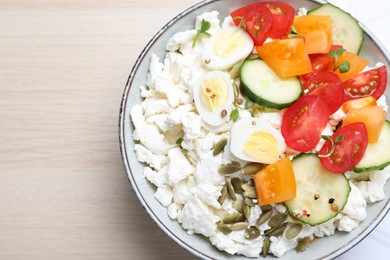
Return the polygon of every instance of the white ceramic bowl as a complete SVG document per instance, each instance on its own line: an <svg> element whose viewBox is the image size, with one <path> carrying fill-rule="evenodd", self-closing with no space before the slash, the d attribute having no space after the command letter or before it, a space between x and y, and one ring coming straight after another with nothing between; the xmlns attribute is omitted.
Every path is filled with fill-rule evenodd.
<svg viewBox="0 0 390 260"><path fill-rule="evenodd" d="M219 10L220 18L227 16L232 10L257 1L253 0L207 0L191 7L175 17L156 34L146 46L137 60L130 75L124 91L120 111L119 129L120 139L120 147L126 172L132 186L142 205L159 227L178 244L196 256L205 259L248 259L242 256L233 256L218 250L212 246L209 240L199 235L189 236L179 223L170 219L167 214L166 208L161 205L153 196L155 189L143 176L143 164L139 163L133 150L134 142L132 138L133 127L130 117L130 109L134 104L142 102L139 86L145 85L151 54L155 53L162 59L165 55L165 47L169 38L178 31L193 29L195 17L206 11ZM382 201L368 206L368 217L356 229L349 233L337 232L334 236L316 240L305 252L298 254L293 250L287 253L282 259L332 259L344 253L366 237L382 220L390 208L390 185L386 184L385 189L386 198ZM372 67L377 61L381 61L389 68L390 57L375 37L361 24L361 26L365 32L365 40L360 55L369 61ZM296 0L287 0L286 2L296 8L303 7L311 9L325 3L324 1ZM390 88L387 88L386 95L390 98Z"/></svg>

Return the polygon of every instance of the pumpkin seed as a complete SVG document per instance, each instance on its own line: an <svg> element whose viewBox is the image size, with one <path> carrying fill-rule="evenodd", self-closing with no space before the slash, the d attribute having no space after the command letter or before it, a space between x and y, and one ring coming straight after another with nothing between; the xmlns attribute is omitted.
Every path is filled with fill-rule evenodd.
<svg viewBox="0 0 390 260"><path fill-rule="evenodd" d="M259 55L257 53L253 53L249 55L246 59L246 60L250 60L259 58Z"/></svg>
<svg viewBox="0 0 390 260"><path fill-rule="evenodd" d="M215 145L213 149L213 155L215 156L219 154L221 152L222 152L228 141L227 138L222 138L224 139L219 140Z"/></svg>
<svg viewBox="0 0 390 260"><path fill-rule="evenodd" d="M228 195L227 188L227 187L228 186L224 185L221 191L221 195L218 200L218 201L220 204L221 205L223 204Z"/></svg>
<svg viewBox="0 0 390 260"><path fill-rule="evenodd" d="M218 169L218 171L220 174L224 174L225 175L234 173L240 170L241 168L240 166L234 163L229 163L231 164L227 164L222 166Z"/></svg>
<svg viewBox="0 0 390 260"><path fill-rule="evenodd" d="M284 231L287 225L286 224L288 223L284 223L283 225L269 229L264 232L264 235L267 236L277 236L281 235Z"/></svg>
<svg viewBox="0 0 390 260"><path fill-rule="evenodd" d="M248 206L244 204L242 208L243 208L243 212L245 216L246 219L249 220L251 211L249 206Z"/></svg>
<svg viewBox="0 0 390 260"><path fill-rule="evenodd" d="M236 220L239 215L241 214L239 213L234 213L232 214L227 215L222 219L222 223L225 224L232 224L237 222Z"/></svg>
<svg viewBox="0 0 390 260"><path fill-rule="evenodd" d="M244 194L245 197L253 199L256 199L257 197L256 189L253 187L251 187L251 188L245 191Z"/></svg>
<svg viewBox="0 0 390 260"><path fill-rule="evenodd" d="M273 210L269 211L262 212L258 219L256 223L256 225L261 225L267 221L271 218L273 212L271 211Z"/></svg>
<svg viewBox="0 0 390 260"><path fill-rule="evenodd" d="M263 212L264 212L272 210L273 206L272 208L272 205L263 205L265 206L261 206L262 213Z"/></svg>
<svg viewBox="0 0 390 260"><path fill-rule="evenodd" d="M252 207L256 205L256 203L254 203L252 199L248 198L244 198L244 204L248 206Z"/></svg>
<svg viewBox="0 0 390 260"><path fill-rule="evenodd" d="M240 73L240 69L242 64L243 64L243 60L242 62L239 62L234 65L229 72L230 76L231 79L235 79L239 77Z"/></svg>
<svg viewBox="0 0 390 260"><path fill-rule="evenodd" d="M233 208L237 210L238 212L242 213L243 211L243 201L241 200L235 200L237 201L233 201Z"/></svg>
<svg viewBox="0 0 390 260"><path fill-rule="evenodd" d="M246 230L244 234L244 237L249 240L253 240L259 237L260 235L260 230L257 228L253 226L252 226L247 229Z"/></svg>
<svg viewBox="0 0 390 260"><path fill-rule="evenodd" d="M246 175L252 175L258 172L263 168L265 167L265 164L251 162L243 166L241 170L241 174Z"/></svg>
<svg viewBox="0 0 390 260"><path fill-rule="evenodd" d="M299 235L299 234L301 231L303 227L302 224L298 223L296 223L292 225L287 229L286 234L286 238L288 239L292 239Z"/></svg>
<svg viewBox="0 0 390 260"><path fill-rule="evenodd" d="M231 183L236 193L241 194L243 194L244 191L241 186L243 185L243 182L241 178L236 177L236 178L231 179Z"/></svg>
<svg viewBox="0 0 390 260"><path fill-rule="evenodd" d="M226 178L226 181L225 179L228 194L231 200L235 201L237 198L233 187L230 181L230 178Z"/></svg>
<svg viewBox="0 0 390 260"><path fill-rule="evenodd" d="M280 225L286 220L287 216L287 215L283 213L279 213L271 217L268 223L269 226L272 227L276 227Z"/></svg>
<svg viewBox="0 0 390 260"><path fill-rule="evenodd" d="M305 251L308 247L310 245L311 241L309 237L306 237L298 241L298 243L296 247L297 248L295 248L298 253Z"/></svg>
<svg viewBox="0 0 390 260"><path fill-rule="evenodd" d="M237 223L238 222L244 222L245 220L245 215L242 213L240 213L238 217L237 217L235 222Z"/></svg>
<svg viewBox="0 0 390 260"><path fill-rule="evenodd" d="M268 254L271 242L269 237L266 237L263 242L263 246L262 251L263 255L266 257Z"/></svg>
<svg viewBox="0 0 390 260"><path fill-rule="evenodd" d="M248 223L246 222L237 222L239 223L235 223L230 226L230 229L233 231L238 231L246 229L248 227Z"/></svg>
<svg viewBox="0 0 390 260"><path fill-rule="evenodd" d="M225 224L221 222L220 222L218 223L217 224L217 229L224 234L227 235L233 231Z"/></svg>

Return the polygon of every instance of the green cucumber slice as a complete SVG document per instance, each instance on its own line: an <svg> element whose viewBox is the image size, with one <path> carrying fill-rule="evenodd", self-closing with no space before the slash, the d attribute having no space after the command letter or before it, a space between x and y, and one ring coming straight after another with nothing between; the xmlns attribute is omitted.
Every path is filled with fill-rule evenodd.
<svg viewBox="0 0 390 260"><path fill-rule="evenodd" d="M241 84L240 85L242 92L252 101L264 107L276 109L282 109L287 107L293 103L301 95L302 89L300 80L296 77L281 78L263 61L259 59L254 59L250 60L246 60L243 64L240 71Z"/></svg>
<svg viewBox="0 0 390 260"><path fill-rule="evenodd" d="M358 21L350 14L335 6L331 4L325 4L317 8L309 11L308 10L308 15L327 15L331 16L332 22L333 40L333 44L338 45L342 45L345 49L354 53L359 54L361 48L364 40L364 33L360 26Z"/></svg>
<svg viewBox="0 0 390 260"><path fill-rule="evenodd" d="M302 154L292 160L292 162L297 186L297 195L295 199L288 201L284 203L287 208L290 215L294 218L312 226L315 226L325 222L335 217L344 207L347 202L351 188L349 184L349 181L344 174L335 174L328 171L322 166L318 157L314 154ZM310 214L305 216L305 213Z"/></svg>
<svg viewBox="0 0 390 260"><path fill-rule="evenodd" d="M354 172L363 172L377 170L381 170L390 164L390 154L389 150L390 146L390 122L386 120L377 143L369 143L361 161L353 169Z"/></svg>

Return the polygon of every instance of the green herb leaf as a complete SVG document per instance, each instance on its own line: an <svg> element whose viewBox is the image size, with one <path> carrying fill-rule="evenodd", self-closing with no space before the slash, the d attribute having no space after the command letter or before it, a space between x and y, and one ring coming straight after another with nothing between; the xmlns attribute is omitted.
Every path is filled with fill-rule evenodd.
<svg viewBox="0 0 390 260"><path fill-rule="evenodd" d="M290 39L296 37L298 37L299 36L304 38L304 36L300 34L296 31L296 29L292 24L291 28L291 32L292 33L288 34L288 38Z"/></svg>
<svg viewBox="0 0 390 260"><path fill-rule="evenodd" d="M323 139L327 141L331 141L332 140L332 136L328 135L321 135L322 139Z"/></svg>
<svg viewBox="0 0 390 260"><path fill-rule="evenodd" d="M253 107L254 103L250 100L248 99L245 104L245 109L249 109Z"/></svg>
<svg viewBox="0 0 390 260"><path fill-rule="evenodd" d="M204 36L208 37L212 36L207 32L211 27L211 23L210 22L203 19L201 25L201 27L197 32L194 38L192 46L194 48L197 41L200 35L204 35Z"/></svg>
<svg viewBox="0 0 390 260"><path fill-rule="evenodd" d="M341 63L343 64L338 65L338 60L339 56L343 54L346 50L342 48L333 51L328 54L328 56L335 59L335 61L333 71L335 71L340 68L340 72L343 73L349 71L349 65L350 65L348 61ZM341 68L339 67L344 66ZM346 63L348 64L345 64Z"/></svg>
<svg viewBox="0 0 390 260"><path fill-rule="evenodd" d="M184 140L183 138L178 138L176 141L176 146L177 144L180 148L181 146L181 145Z"/></svg>
<svg viewBox="0 0 390 260"><path fill-rule="evenodd" d="M335 143L338 143L343 141L344 140L344 136L342 135L340 136L339 136L335 139Z"/></svg>
<svg viewBox="0 0 390 260"><path fill-rule="evenodd" d="M234 108L231 113L230 115L230 119L233 120L234 123L238 118L239 114L239 112L238 108Z"/></svg>
<svg viewBox="0 0 390 260"><path fill-rule="evenodd" d="M339 69L340 73L345 73L349 71L350 69L350 63L348 61L344 61L344 62L340 64Z"/></svg>
<svg viewBox="0 0 390 260"><path fill-rule="evenodd" d="M329 53L328 56L332 58L335 58L336 62L338 58L338 57L344 53L345 51L345 49L341 48L336 50L335 50Z"/></svg>

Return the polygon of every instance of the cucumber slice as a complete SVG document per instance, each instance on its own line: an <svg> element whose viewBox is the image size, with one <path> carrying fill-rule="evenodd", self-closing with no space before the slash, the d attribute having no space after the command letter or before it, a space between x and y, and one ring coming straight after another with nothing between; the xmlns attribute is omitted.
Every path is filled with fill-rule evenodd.
<svg viewBox="0 0 390 260"><path fill-rule="evenodd" d="M240 84L242 92L252 101L264 107L276 109L282 109L287 107L295 101L301 95L302 89L300 80L296 77L281 78L263 61L259 59L254 59L250 60L246 60L243 64L240 72L241 84Z"/></svg>
<svg viewBox="0 0 390 260"><path fill-rule="evenodd" d="M325 222L335 217L344 207L347 202L351 188L350 189L349 180L342 174L335 174L328 171L322 166L318 157L314 154L301 154L301 155L293 159L292 163L296 180L297 190L297 195L295 199L288 201L284 203L287 208L290 215L294 218L312 226L315 226ZM305 210L309 215L304 216ZM334 199L333 204L329 203Z"/></svg>
<svg viewBox="0 0 390 260"><path fill-rule="evenodd" d="M362 159L353 169L354 172L363 172L377 170L381 170L390 164L390 154L389 150L390 144L390 122L386 120L381 133L379 139L377 143L369 143Z"/></svg>
<svg viewBox="0 0 390 260"><path fill-rule="evenodd" d="M361 48L364 40L364 33L360 26L358 21L348 13L337 7L331 4L325 4L317 8L309 11L308 10L308 14L323 15L327 15L331 16L332 21L333 41L334 45L341 45L347 50L356 54L359 54Z"/></svg>

